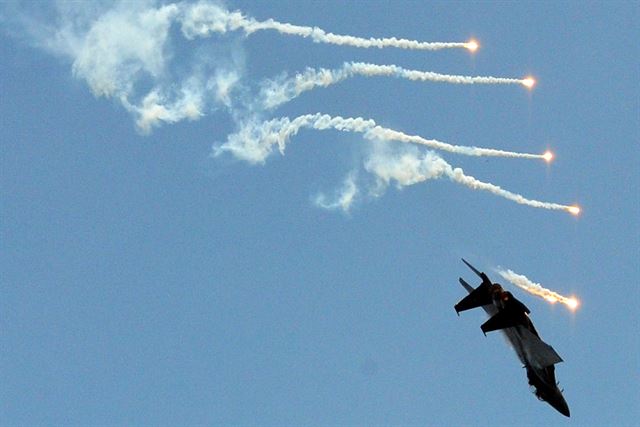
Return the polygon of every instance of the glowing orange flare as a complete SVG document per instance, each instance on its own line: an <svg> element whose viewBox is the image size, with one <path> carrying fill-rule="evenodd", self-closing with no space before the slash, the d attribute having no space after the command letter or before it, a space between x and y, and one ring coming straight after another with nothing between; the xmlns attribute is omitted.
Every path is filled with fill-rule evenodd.
<svg viewBox="0 0 640 427"><path fill-rule="evenodd" d="M570 213L576 216L580 214L581 213L581 209L579 206L575 205L571 206L570 205L567 209Z"/></svg>
<svg viewBox="0 0 640 427"><path fill-rule="evenodd" d="M497 269L497 271L502 277L529 293L542 298L546 301L552 304L561 303L573 311L577 310L580 304L579 300L575 296L567 297L544 287L538 283L533 282L523 275L516 274L511 270L507 270Z"/></svg>
<svg viewBox="0 0 640 427"><path fill-rule="evenodd" d="M578 308L579 304L579 302L576 298L572 297L573 298L569 298L566 302L566 305L573 311L574 311Z"/></svg>
<svg viewBox="0 0 640 427"><path fill-rule="evenodd" d="M553 160L554 156L554 154L550 151L546 151L543 155L543 159L548 163L549 163Z"/></svg>
<svg viewBox="0 0 640 427"><path fill-rule="evenodd" d="M470 51L473 52L477 51L479 47L479 45L477 41L473 39L472 39L467 42L465 47Z"/></svg>
<svg viewBox="0 0 640 427"><path fill-rule="evenodd" d="M526 87L530 89L532 89L536 83L536 80L532 77L527 77L520 82Z"/></svg>

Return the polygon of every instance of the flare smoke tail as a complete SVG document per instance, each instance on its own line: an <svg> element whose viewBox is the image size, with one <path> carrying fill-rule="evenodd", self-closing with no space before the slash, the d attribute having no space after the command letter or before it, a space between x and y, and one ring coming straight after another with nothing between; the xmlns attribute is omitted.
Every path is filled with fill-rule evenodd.
<svg viewBox="0 0 640 427"><path fill-rule="evenodd" d="M281 22L271 19L260 21L244 15L238 11L229 11L218 5L204 3L200 3L186 9L182 29L186 37L207 36L212 32L225 33L229 31L243 31L246 35L250 35L257 31L272 30L282 34L308 38L317 43L322 43L363 48L395 48L413 50L428 50L432 51L444 49L461 49L475 50L472 42L428 42L391 37L387 38L366 38L347 35L334 34L317 27L304 26Z"/></svg>
<svg viewBox="0 0 640 427"><path fill-rule="evenodd" d="M523 80L519 79L487 76L471 76L442 74L434 72L405 69L396 65L382 65L359 62L346 62L341 68L335 69L318 68L318 69L308 68L303 72L284 80L272 80L264 83L261 92L262 102L265 108L272 109L295 98L304 92L319 87L326 87L356 76L372 77L377 76L401 78L413 81L426 82L436 82L452 84L519 85L523 85Z"/></svg>
<svg viewBox="0 0 640 427"><path fill-rule="evenodd" d="M218 151L233 151L237 153L242 149L260 148L263 158L258 161L263 161L270 152L272 145L277 144L282 153L290 136L294 135L302 128L309 128L319 130L333 129L346 132L362 133L366 140L375 140L396 141L421 145L434 149L469 156L487 156L532 159L541 159L543 155L507 151L485 148L454 145L433 139L427 139L414 135L408 135L402 132L380 126L373 120L361 118L345 118L338 116L333 117L325 114L315 113L296 117L292 120L285 117L264 122L260 124L250 123L242 127L240 131L230 137L226 143L219 147ZM254 140L249 142L241 136L251 134Z"/></svg>

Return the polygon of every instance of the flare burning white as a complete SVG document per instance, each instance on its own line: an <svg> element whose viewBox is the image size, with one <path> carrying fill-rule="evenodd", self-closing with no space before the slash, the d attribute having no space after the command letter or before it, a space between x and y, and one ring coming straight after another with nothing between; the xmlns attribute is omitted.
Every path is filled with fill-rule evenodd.
<svg viewBox="0 0 640 427"><path fill-rule="evenodd" d="M566 297L554 291L544 288L541 284L533 282L523 275L518 274L510 270L505 270L498 268L496 271L506 280L519 287L527 292L540 297L551 303L555 303L558 302L563 304L573 311L576 310L579 305L579 301L574 297Z"/></svg>

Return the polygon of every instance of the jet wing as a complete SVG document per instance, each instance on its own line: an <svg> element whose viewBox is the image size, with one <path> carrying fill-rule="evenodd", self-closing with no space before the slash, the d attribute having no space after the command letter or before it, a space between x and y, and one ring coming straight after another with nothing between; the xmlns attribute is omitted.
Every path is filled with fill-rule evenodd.
<svg viewBox="0 0 640 427"><path fill-rule="evenodd" d="M521 336L523 343L523 349L525 353L527 361L533 366L540 369L562 362L563 360L554 349L526 328L521 327L517 329Z"/></svg>

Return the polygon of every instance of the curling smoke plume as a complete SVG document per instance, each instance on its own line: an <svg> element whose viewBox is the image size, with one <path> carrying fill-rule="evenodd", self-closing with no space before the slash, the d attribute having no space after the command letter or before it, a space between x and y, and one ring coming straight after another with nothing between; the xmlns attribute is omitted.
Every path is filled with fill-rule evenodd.
<svg viewBox="0 0 640 427"><path fill-rule="evenodd" d="M573 311L577 309L579 302L575 297L566 297L556 292L545 288L539 284L531 281L526 276L517 274L511 270L505 270L498 268L496 271L506 280L526 291L534 295L541 297L551 303L555 303L558 302L563 304Z"/></svg>
<svg viewBox="0 0 640 427"><path fill-rule="evenodd" d="M176 25L189 26L189 11L199 6L185 3L174 3L155 5L149 1L116 2L110 6L96 2L51 2L56 14L47 21L39 21L31 16L23 17L18 12L12 19L19 21L30 43L70 62L73 75L87 84L95 96L115 99L135 117L137 128L145 134L163 123L171 124L184 120L196 120L219 108L231 109L233 90L238 86L242 76L243 68L241 56L193 42L195 49L186 49L178 64L172 49L177 34L171 29Z"/></svg>
<svg viewBox="0 0 640 427"><path fill-rule="evenodd" d="M452 48L463 48L474 52L477 48L476 41L462 42L427 42L394 38L364 38L347 35L340 35L327 32L317 27L302 26L280 22L270 19L263 21L258 21L253 18L245 16L239 11L229 11L218 5L207 3L200 3L190 7L185 10L182 27L183 34L188 37L206 37L213 32L222 34L232 31L243 30L247 36L255 32L265 30L273 30L283 34L309 38L317 43L323 43L361 48L383 48L390 47L414 50L438 50Z"/></svg>
<svg viewBox="0 0 640 427"><path fill-rule="evenodd" d="M358 62L348 62L338 69L328 69L322 68L318 69L308 68L302 73L297 74L290 78L282 78L268 81L262 86L261 97L265 108L272 109L295 98L305 91L309 91L317 87L326 87L356 76L372 77L377 76L392 77L424 82L439 82L453 84L481 84L492 85L496 84L525 85L524 80L520 79L499 77L451 75L432 72L406 69L395 65L381 65Z"/></svg>
<svg viewBox="0 0 640 427"><path fill-rule="evenodd" d="M244 126L236 133L229 136L227 142L216 149L217 152L228 151L245 160L255 163L262 163L272 151L272 146L277 144L282 154L290 137L296 135L301 128L309 128L319 130L333 129L346 132L362 133L367 140L375 140L396 141L423 145L433 149L469 156L485 156L532 159L544 159L544 155L515 152L476 147L458 146L435 140L407 134L377 125L374 120L361 118L345 118L338 116L334 117L324 114L317 113L299 116L293 119L285 117L260 123L250 122Z"/></svg>

